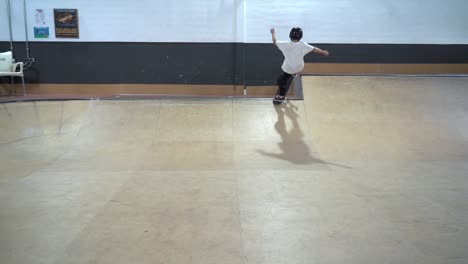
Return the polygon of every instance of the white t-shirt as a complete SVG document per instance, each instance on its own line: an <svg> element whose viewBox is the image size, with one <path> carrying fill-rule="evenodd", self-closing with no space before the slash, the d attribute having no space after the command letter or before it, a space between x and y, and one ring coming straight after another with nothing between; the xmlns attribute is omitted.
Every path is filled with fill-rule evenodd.
<svg viewBox="0 0 468 264"><path fill-rule="evenodd" d="M282 68L283 71L290 74L294 74L299 72L303 70L304 66L304 61L303 57L308 53L312 51L315 47L310 45L303 41L298 42L288 41L276 41L276 44L283 54L285 58Z"/></svg>

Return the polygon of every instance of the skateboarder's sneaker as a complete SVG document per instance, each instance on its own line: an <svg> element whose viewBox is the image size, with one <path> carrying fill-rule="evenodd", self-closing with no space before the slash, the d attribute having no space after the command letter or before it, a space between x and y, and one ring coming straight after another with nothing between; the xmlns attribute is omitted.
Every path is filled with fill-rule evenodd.
<svg viewBox="0 0 468 264"><path fill-rule="evenodd" d="M285 102L285 96L277 95L276 95L273 100L273 103L276 105L280 104Z"/></svg>

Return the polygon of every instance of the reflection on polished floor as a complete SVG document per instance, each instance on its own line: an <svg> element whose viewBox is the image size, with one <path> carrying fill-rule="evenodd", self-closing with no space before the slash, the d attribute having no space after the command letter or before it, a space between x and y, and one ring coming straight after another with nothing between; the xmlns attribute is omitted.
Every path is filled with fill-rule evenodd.
<svg viewBox="0 0 468 264"><path fill-rule="evenodd" d="M64 101L13 103L0 104L0 263L204 263L360 263L468 263L468 97L467 78L393 77L304 77L304 101L295 101L276 107L268 100L232 100Z"/></svg>

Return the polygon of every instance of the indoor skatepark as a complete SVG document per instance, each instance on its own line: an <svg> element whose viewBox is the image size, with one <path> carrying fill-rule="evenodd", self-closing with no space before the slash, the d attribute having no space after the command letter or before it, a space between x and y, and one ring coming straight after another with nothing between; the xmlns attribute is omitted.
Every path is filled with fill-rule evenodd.
<svg viewBox="0 0 468 264"><path fill-rule="evenodd" d="M0 264L123 263L198 264L307 264L378 264L466 264L468 260L468 103L468 36L465 32L467 1L299 0L287 3L281 0L165 1L86 0L60 1L0 0ZM288 88L287 101L282 97Z"/></svg>

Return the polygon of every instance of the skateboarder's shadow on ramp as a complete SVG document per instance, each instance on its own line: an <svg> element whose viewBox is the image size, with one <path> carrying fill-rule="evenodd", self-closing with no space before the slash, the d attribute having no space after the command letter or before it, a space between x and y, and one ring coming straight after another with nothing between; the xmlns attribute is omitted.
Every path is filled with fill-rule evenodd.
<svg viewBox="0 0 468 264"><path fill-rule="evenodd" d="M262 150L258 150L256 151L262 155L288 161L294 164L303 165L318 163L346 168L350 168L350 167L338 164L327 162L314 157L311 155L309 147L304 140L304 135L299 125L298 120L297 107L290 103L284 105L274 106L278 116L278 120L275 125L275 129L281 137L281 142L277 143L282 153L273 153ZM285 120L286 115L292 122L292 128L288 131Z"/></svg>

